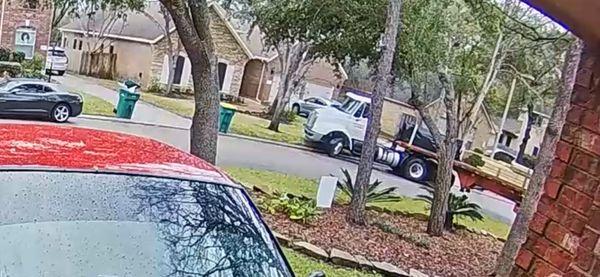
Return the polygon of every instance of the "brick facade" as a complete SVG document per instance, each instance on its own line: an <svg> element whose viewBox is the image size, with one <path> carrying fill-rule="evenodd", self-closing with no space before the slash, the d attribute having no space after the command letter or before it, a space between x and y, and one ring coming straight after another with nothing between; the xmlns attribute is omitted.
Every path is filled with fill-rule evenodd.
<svg viewBox="0 0 600 277"><path fill-rule="evenodd" d="M545 186L545 194L543 195L534 218L529 227L529 235L518 256L513 271L513 276L556 276L585 277L600 276L600 114L600 54L586 48L581 60L571 103L572 105L556 151L555 161Z"/></svg>
<svg viewBox="0 0 600 277"><path fill-rule="evenodd" d="M233 68L231 86L228 92L235 95L239 94L246 63L249 59L248 55L244 51L233 36L223 20L219 17L213 9L210 9L211 21L210 28L216 55L219 61L228 64L229 69ZM167 47L166 39L163 38L153 46L152 68L151 73L152 79L160 80ZM175 49L179 38L177 32L173 32L172 38ZM192 80L190 75L187 84L188 88L192 86ZM186 53L182 46L181 52Z"/></svg>
<svg viewBox="0 0 600 277"><path fill-rule="evenodd" d="M52 14L52 5L50 0L0 0L0 5L4 3L4 14L0 15L2 19L0 45L11 49L15 49L15 32L17 28L26 27L35 30L36 35L35 40L35 53L41 55L45 55L45 52L41 51L42 45L48 45L50 41ZM33 2L37 2L37 4L30 4Z"/></svg>

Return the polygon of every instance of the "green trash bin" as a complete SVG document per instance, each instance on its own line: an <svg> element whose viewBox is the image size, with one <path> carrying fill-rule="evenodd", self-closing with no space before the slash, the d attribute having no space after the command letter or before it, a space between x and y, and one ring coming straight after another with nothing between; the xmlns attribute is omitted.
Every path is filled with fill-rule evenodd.
<svg viewBox="0 0 600 277"><path fill-rule="evenodd" d="M226 133L228 133L234 115L236 111L236 110L235 106L229 104L223 103L221 103L220 106L219 127L219 132Z"/></svg>
<svg viewBox="0 0 600 277"><path fill-rule="evenodd" d="M123 84L127 87L125 88L120 88L118 92L119 92L119 99L117 105L115 109L116 116L119 118L131 119L136 103L139 100L140 94L135 90L140 86L135 83L131 81L128 81Z"/></svg>

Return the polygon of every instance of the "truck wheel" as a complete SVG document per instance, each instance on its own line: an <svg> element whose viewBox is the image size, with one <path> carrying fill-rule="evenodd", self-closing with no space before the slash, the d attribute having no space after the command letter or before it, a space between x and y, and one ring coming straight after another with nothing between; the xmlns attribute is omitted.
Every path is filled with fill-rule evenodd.
<svg viewBox="0 0 600 277"><path fill-rule="evenodd" d="M327 143L327 151L330 157L335 157L341 154L344 148L344 139L340 137L336 136L333 136Z"/></svg>
<svg viewBox="0 0 600 277"><path fill-rule="evenodd" d="M403 167L403 177L415 182L422 182L428 179L429 170L428 165L426 161L420 158L412 158L406 162Z"/></svg>

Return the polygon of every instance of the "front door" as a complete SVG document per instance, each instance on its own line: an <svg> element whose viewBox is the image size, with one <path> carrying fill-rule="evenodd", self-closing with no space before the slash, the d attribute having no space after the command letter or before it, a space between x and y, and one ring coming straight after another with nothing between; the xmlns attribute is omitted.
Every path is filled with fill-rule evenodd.
<svg viewBox="0 0 600 277"><path fill-rule="evenodd" d="M364 102L356 111L352 116L352 121L349 127L350 136L352 140L356 140L363 141L367 127L369 112L370 114L370 105Z"/></svg>
<svg viewBox="0 0 600 277"><path fill-rule="evenodd" d="M227 64L223 63L218 63L218 70L219 86L219 90L222 91L223 89L223 88L225 77L227 70Z"/></svg>
<svg viewBox="0 0 600 277"><path fill-rule="evenodd" d="M181 84L183 70L185 62L185 57L181 56L177 56L176 61L173 83L179 85Z"/></svg>

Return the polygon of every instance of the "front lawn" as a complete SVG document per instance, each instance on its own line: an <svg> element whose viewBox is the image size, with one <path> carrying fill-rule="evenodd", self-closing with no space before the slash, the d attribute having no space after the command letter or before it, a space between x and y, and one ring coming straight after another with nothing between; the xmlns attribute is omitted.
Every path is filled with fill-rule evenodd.
<svg viewBox="0 0 600 277"><path fill-rule="evenodd" d="M116 113L113 113L114 106L113 104L98 97L88 94L82 92L78 92L83 98L84 104L82 113L88 115L97 115L101 116L114 117Z"/></svg>
<svg viewBox="0 0 600 277"><path fill-rule="evenodd" d="M234 167L225 169L233 178L245 184L259 187L269 192L276 191L291 193L297 195L303 195L312 198L316 197L318 184L318 180L289 175L276 172L243 168ZM493 234L498 237L506 238L510 229L508 224L484 215L484 221L474 221L464 218L458 218L457 220L460 225L486 231ZM393 211L399 211L411 214L419 214L428 215L429 211L429 206L425 202L415 199L407 197L403 197L400 201L387 203L377 203L371 205L389 209ZM342 202L347 202L347 197L338 193L337 198Z"/></svg>

